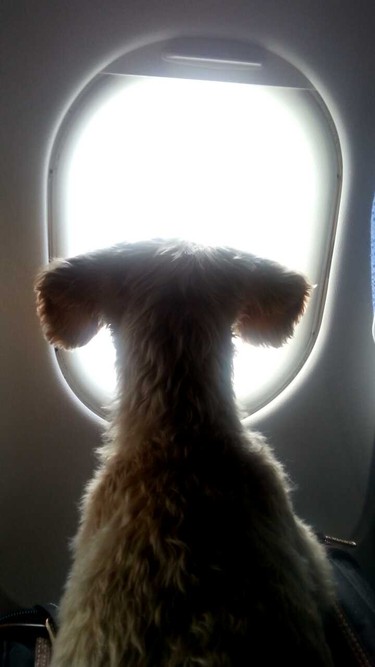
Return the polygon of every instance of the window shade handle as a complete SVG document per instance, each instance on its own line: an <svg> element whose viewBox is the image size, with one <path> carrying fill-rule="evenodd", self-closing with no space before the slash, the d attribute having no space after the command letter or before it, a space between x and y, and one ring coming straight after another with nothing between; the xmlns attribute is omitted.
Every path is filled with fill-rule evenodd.
<svg viewBox="0 0 375 667"><path fill-rule="evenodd" d="M261 68L265 57L264 51L254 45L246 43L224 40L191 38L193 39L185 39L171 40L168 45L162 52L162 59L167 62L178 64L195 66L207 68L214 68L247 69L256 70Z"/></svg>

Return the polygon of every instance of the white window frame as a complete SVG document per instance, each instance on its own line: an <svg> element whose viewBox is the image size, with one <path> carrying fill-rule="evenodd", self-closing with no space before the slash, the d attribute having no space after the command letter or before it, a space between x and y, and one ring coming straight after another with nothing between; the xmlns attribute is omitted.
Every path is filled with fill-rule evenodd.
<svg viewBox="0 0 375 667"><path fill-rule="evenodd" d="M308 105L304 103L304 112L310 115L311 124L320 123L322 132L325 137L330 158L324 168L329 170L327 177L326 209L324 213L324 233L320 230L322 238L317 238L315 263L319 267L317 285L307 312L291 345L290 363L254 397L242 401L244 416L248 416L268 403L280 393L298 373L308 357L316 340L322 317L335 237L342 178L342 162L338 136L331 116L322 98L302 73L277 56L257 46L250 44L217 40L207 40L194 38L164 41L148 45L128 53L106 67L95 77L76 99L63 120L54 142L49 164L48 215L49 250L50 258L69 255L64 238L64 170L82 128L92 112L93 105L98 105L122 85L124 76L145 76L232 82L247 84L277 87L301 92L301 98L310 100ZM108 397L98 395L97 389L91 387L82 375L81 365L74 353L57 350L56 355L61 370L70 388L86 406L101 417L106 417L106 411L103 405Z"/></svg>

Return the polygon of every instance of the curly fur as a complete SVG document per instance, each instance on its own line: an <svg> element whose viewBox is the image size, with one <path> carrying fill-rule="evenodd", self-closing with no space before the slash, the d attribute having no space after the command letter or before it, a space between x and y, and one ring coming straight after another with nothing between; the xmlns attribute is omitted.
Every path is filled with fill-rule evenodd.
<svg viewBox="0 0 375 667"><path fill-rule="evenodd" d="M303 311L310 288L303 277L268 261L226 248L205 248L185 243L154 241L125 245L54 263L39 275L36 285L38 312L47 339L56 346L73 347L86 343L103 324L111 327L117 351L118 398L106 442L100 453L100 465L83 498L80 527L74 543L74 561L61 604L61 626L54 650L53 667L239 667L280 664L312 666L332 665L324 634L324 618L333 601L330 570L323 550L309 528L293 514L287 477L261 435L247 432L238 418L232 386L232 336L236 334L253 343L279 345L289 337Z"/></svg>

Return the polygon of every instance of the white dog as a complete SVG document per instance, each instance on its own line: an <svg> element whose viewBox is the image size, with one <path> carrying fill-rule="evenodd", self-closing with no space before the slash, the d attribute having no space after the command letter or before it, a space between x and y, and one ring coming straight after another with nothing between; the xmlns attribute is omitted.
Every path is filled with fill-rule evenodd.
<svg viewBox="0 0 375 667"><path fill-rule="evenodd" d="M232 334L256 344L280 346L290 335L303 310L310 289L303 277L268 261L226 248L204 248L187 243L152 241L123 245L51 264L37 279L38 311L45 334L52 345L70 348L86 344L102 325L110 326L116 347L119 395L107 441L100 455L100 466L84 495L81 524L74 545L74 561L61 606L60 628L54 652L53 667L248 667L252 665L327 666L332 664L324 633L324 618L333 603L330 569L324 551L313 534L293 513L286 476L262 437L245 431L238 417L232 387Z"/></svg>

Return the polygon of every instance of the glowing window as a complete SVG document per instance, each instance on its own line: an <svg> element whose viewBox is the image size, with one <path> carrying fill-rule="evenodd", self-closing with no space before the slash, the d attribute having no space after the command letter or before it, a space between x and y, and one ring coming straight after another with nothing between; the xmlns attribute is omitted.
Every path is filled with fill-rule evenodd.
<svg viewBox="0 0 375 667"><path fill-rule="evenodd" d="M263 85L244 82L223 81L165 76L116 75L103 73L95 84L73 107L56 141L51 163L50 194L50 246L52 256L70 256L123 241L134 241L154 237L181 237L212 245L228 245L273 259L305 273L316 288L308 310L293 340L280 350L255 348L236 341L235 385L238 398L249 413L266 403L290 381L304 362L315 340L323 303L332 247L340 177L340 162L333 126L323 105L311 87ZM58 353L64 376L82 400L99 414L114 392L114 353L108 332L103 331L86 347L70 353Z"/></svg>

